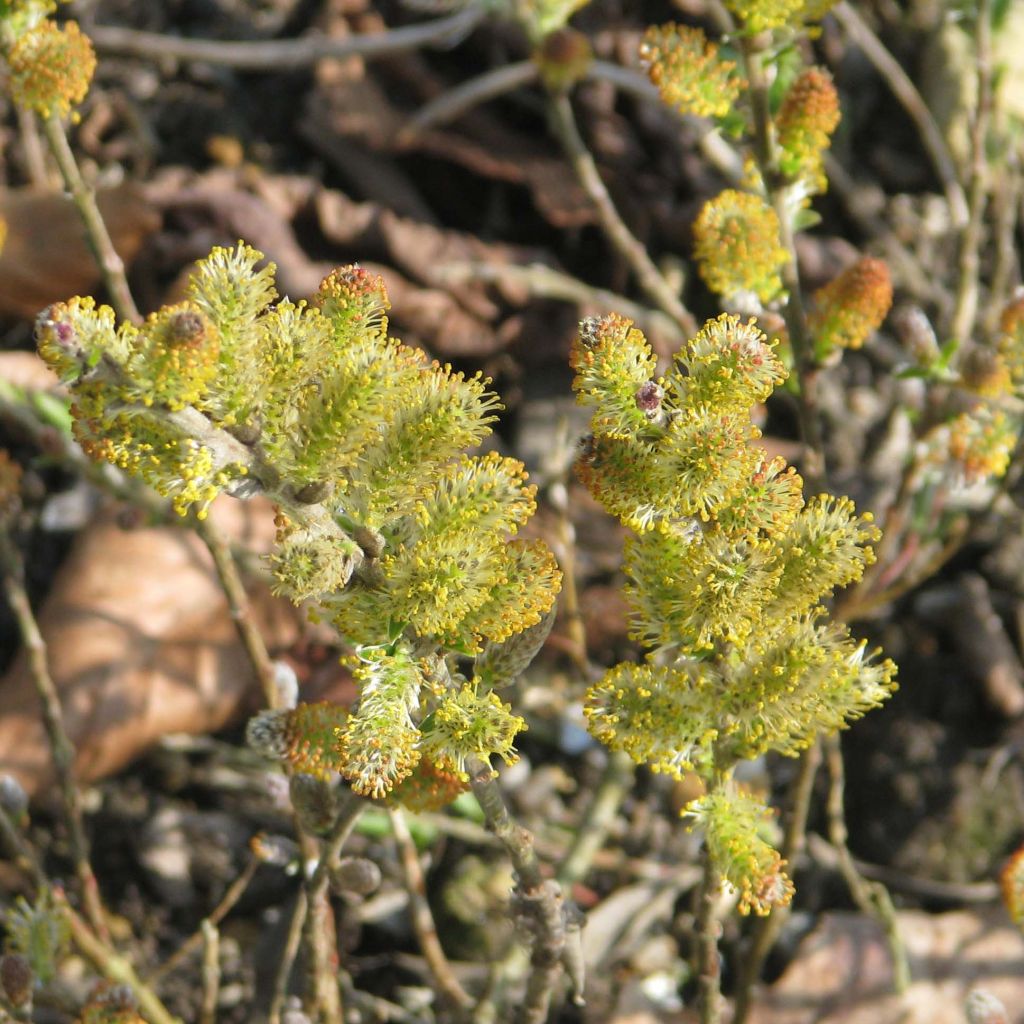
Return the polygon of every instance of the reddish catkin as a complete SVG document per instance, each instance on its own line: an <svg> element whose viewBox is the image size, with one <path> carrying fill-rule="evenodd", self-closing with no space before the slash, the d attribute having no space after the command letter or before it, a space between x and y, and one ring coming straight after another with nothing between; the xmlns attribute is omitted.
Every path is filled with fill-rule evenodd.
<svg viewBox="0 0 1024 1024"><path fill-rule="evenodd" d="M795 178L804 176L809 177L816 192L823 192L828 184L822 169L823 155L840 120L839 98L830 75L823 69L812 67L800 74L788 91L776 119L776 124L780 154L780 170L789 177Z"/></svg>
<svg viewBox="0 0 1024 1024"><path fill-rule="evenodd" d="M882 323L892 304L893 292L889 270L884 262L872 257L862 257L856 263L815 293L815 310L810 319L810 328L815 338L816 352L819 357L827 356L834 348L859 348Z"/></svg>
<svg viewBox="0 0 1024 1024"><path fill-rule="evenodd" d="M1010 916L1017 925L1024 927L1024 846L1021 846L1012 854L1002 870L1000 879L1003 901Z"/></svg>

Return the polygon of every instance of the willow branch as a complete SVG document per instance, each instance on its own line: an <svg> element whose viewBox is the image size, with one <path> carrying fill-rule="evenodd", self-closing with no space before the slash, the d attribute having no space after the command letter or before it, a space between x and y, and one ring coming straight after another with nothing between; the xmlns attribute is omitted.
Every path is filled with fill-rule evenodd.
<svg viewBox="0 0 1024 1024"><path fill-rule="evenodd" d="M114 246L97 204L94 191L86 184L70 146L61 119L54 113L43 120L44 133L65 184L85 228L87 240L96 261L113 306L121 319L139 323L141 319L126 279L124 265Z"/></svg>
<svg viewBox="0 0 1024 1024"><path fill-rule="evenodd" d="M331 922L331 909L329 899L330 871L337 863L343 845L351 833L365 805L364 801L349 793L321 850L319 861L306 884L307 907L303 930L303 938L310 955L311 982L306 1001L307 1008L316 1012L323 1024L342 1024L343 1016L338 978L339 967Z"/></svg>
<svg viewBox="0 0 1024 1024"><path fill-rule="evenodd" d="M790 788L789 801L789 814L779 854L792 871L807 841L807 826L814 784L821 762L821 743L816 742L801 755L798 771ZM788 916L788 908L778 906L766 917L758 917L753 925L752 932L742 964L736 991L732 1024L744 1024L751 1007L752 996L763 966Z"/></svg>
<svg viewBox="0 0 1024 1024"><path fill-rule="evenodd" d="M824 740L829 769L830 783L827 805L830 840L837 853L839 869L855 902L863 912L875 918L884 930L889 946L893 970L893 985L896 993L904 993L909 986L911 979L907 950L901 938L894 908L887 889L880 882L870 882L861 875L849 849L843 804L844 798L845 774L839 737L833 733Z"/></svg>
<svg viewBox="0 0 1024 1024"><path fill-rule="evenodd" d="M30 674L41 705L43 721L51 751L70 839L72 859L81 890L83 903L90 925L104 941L109 936L97 881L90 862L89 842L86 835L81 797L74 770L75 750L65 730L59 696L49 669L47 647L24 587L24 566L16 546L7 533L0 533L0 571L3 575L3 589L16 619L27 656Z"/></svg>
<svg viewBox="0 0 1024 1024"><path fill-rule="evenodd" d="M952 337L962 342L968 341L973 333L978 309L980 253L988 194L988 159L986 148L992 108L991 0L978 0L975 16L976 104L970 128L970 166L967 185L968 201L968 218L961 234L958 258L958 274L956 296L950 331Z"/></svg>
<svg viewBox="0 0 1024 1024"><path fill-rule="evenodd" d="M397 140L400 145L411 143L418 134L430 128L455 121L475 107L522 86L531 84L539 79L538 65L530 59L496 67L463 82L442 94L421 108L402 130Z"/></svg>
<svg viewBox="0 0 1024 1024"><path fill-rule="evenodd" d="M785 184L781 182L776 168L774 130L769 103L768 88L761 55L750 38L744 37L741 42L744 71L749 84L749 98L753 117L755 158L770 201L777 215L780 232L780 243L789 256L781 271L782 282L787 294L783 313L792 350L799 391L798 413L805 450L803 475L811 491L815 492L824 486L826 463L816 383L818 368L807 326L798 261L790 215L786 207Z"/></svg>
<svg viewBox="0 0 1024 1024"><path fill-rule="evenodd" d="M172 971L191 954L201 948L205 940L203 928L208 923L214 927L218 926L240 899L254 876L261 861L256 855L250 855L245 867L227 889L215 908L204 918L201 928L190 935L167 960L147 978L148 983L155 984Z"/></svg>
<svg viewBox="0 0 1024 1024"><path fill-rule="evenodd" d="M716 898L720 884L718 874L706 844L702 856L702 878L696 897L697 901L695 918L698 1000L700 1024L720 1024L722 1011L720 954L718 950L719 926L716 914Z"/></svg>
<svg viewBox="0 0 1024 1024"><path fill-rule="evenodd" d="M529 935L531 948L530 971L526 992L514 1015L518 1024L546 1024L552 993L561 971L562 960L567 950L567 911L558 882L544 878L530 832L512 820L503 798L495 774L487 763L476 761L467 765L473 792L481 807L488 827L501 842L510 858L516 877L514 896L514 912ZM576 978L575 987L579 989L581 980Z"/></svg>
<svg viewBox="0 0 1024 1024"><path fill-rule="evenodd" d="M696 322L650 257L645 247L632 233L621 217L580 134L569 98L566 94L549 95L550 122L580 183L595 206L601 226L612 244L629 266L647 297L671 317L688 335L696 332Z"/></svg>
<svg viewBox="0 0 1024 1024"><path fill-rule="evenodd" d="M267 708L277 707L280 703L277 687L275 683L275 670L262 635L253 618L250 602L229 545L220 531L209 519L196 521L196 530L212 556L221 586L227 598L232 619L262 690Z"/></svg>
<svg viewBox="0 0 1024 1024"><path fill-rule="evenodd" d="M86 959L108 980L129 985L136 996L141 1014L152 1024L181 1024L180 1020L171 1014L149 986L140 979L131 963L95 935L69 904L59 891L55 890L54 895L69 924L72 940Z"/></svg>

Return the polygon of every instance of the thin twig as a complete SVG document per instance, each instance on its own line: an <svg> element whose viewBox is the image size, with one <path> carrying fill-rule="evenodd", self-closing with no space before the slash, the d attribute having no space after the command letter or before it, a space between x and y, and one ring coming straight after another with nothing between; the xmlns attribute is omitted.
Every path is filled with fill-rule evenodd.
<svg viewBox="0 0 1024 1024"><path fill-rule="evenodd" d="M121 319L137 323L142 320L128 286L122 259L116 251L96 202L95 195L82 176L69 144L63 123L57 114L53 114L43 120L44 133L68 191L85 227L87 240L97 263L114 308Z"/></svg>
<svg viewBox="0 0 1024 1024"><path fill-rule="evenodd" d="M570 646L570 654L582 679L589 683L600 672L589 663L586 627L581 607L577 576L576 530L570 514L569 481L573 460L573 449L569 437L568 421L564 416L559 423L555 443L550 450L554 478L547 490L548 502L556 514L556 520L553 545L563 576L559 610Z"/></svg>
<svg viewBox="0 0 1024 1024"><path fill-rule="evenodd" d="M298 890L284 946L281 952L280 961L275 977L270 1007L268 1014L268 1024L280 1024L281 1018L288 995L288 987L293 967L301 942L308 909L307 890L303 887Z"/></svg>
<svg viewBox="0 0 1024 1024"><path fill-rule="evenodd" d="M819 369L815 360L804 309L798 259L789 212L786 207L785 185L779 179L776 166L774 132L762 54L756 48L756 40L743 36L740 50L749 87L748 93L753 117L755 158L770 201L777 215L780 231L779 241L789 257L780 273L787 297L783 312L792 350L799 391L798 413L805 449L802 469L805 480L812 493L822 489L826 474L825 450L818 404L816 380Z"/></svg>
<svg viewBox="0 0 1024 1024"><path fill-rule="evenodd" d="M702 879L696 895L695 931L697 939L696 955L699 1017L701 1024L719 1024L722 1012L721 985L721 966L718 945L720 927L716 915L716 898L720 884L718 874L706 844L702 854Z"/></svg>
<svg viewBox="0 0 1024 1024"><path fill-rule="evenodd" d="M572 843L556 873L556 879L567 889L584 878L612 828L625 798L631 790L635 774L633 762L629 756L620 751L610 751L600 780L584 815L575 832Z"/></svg>
<svg viewBox="0 0 1024 1024"><path fill-rule="evenodd" d="M35 187L45 189L52 185L40 134L37 116L33 110L19 105L15 107L26 168L30 182Z"/></svg>
<svg viewBox="0 0 1024 1024"><path fill-rule="evenodd" d="M306 997L307 1012L313 1011L322 1024L342 1024L343 1015L338 977L340 966L337 961L337 951L333 936L329 890L330 871L337 864L341 849L349 836L365 806L364 801L349 792L332 829L324 842L317 865L306 884L307 909L303 929L304 942L310 954L311 984Z"/></svg>
<svg viewBox="0 0 1024 1024"><path fill-rule="evenodd" d="M250 602L229 544L219 529L208 519L196 520L195 529L211 554L221 586L227 598L231 616L250 662L260 684L267 707L273 708L281 704L275 681L275 670L262 635L253 618Z"/></svg>
<svg viewBox="0 0 1024 1024"><path fill-rule="evenodd" d="M535 851L532 834L512 820L503 798L495 774L487 763L477 761L468 763L471 785L488 826L501 841L511 860L516 877L515 910L531 937L531 969L525 994L515 1013L517 1024L543 1024L547 1021L553 988L558 978L566 941L566 908L557 882L545 878Z"/></svg>
<svg viewBox="0 0 1024 1024"><path fill-rule="evenodd" d="M119 53L151 60L173 59L210 63L242 70L266 71L306 67L324 58L342 58L357 56L367 59L379 58L427 46L445 46L466 36L486 16L482 5L470 5L452 14L429 22L363 35L344 37L308 36L303 38L259 41L225 41L187 38L105 25L91 25L87 32L100 53Z"/></svg>
<svg viewBox="0 0 1024 1024"><path fill-rule="evenodd" d="M215 908L205 917L199 930L192 933L167 960L148 976L147 983L156 984L191 954L202 946L204 939L203 927L208 923L216 926L220 924L242 896L254 876L261 861L256 855L250 855L245 867L227 889Z"/></svg>
<svg viewBox="0 0 1024 1024"><path fill-rule="evenodd" d="M902 994L910 985L911 977L906 948L900 935L895 910L887 889L879 882L870 882L861 875L847 845L847 833L843 806L844 800L845 772L839 738L836 733L824 739L830 782L827 804L830 840L838 856L838 866L851 894L861 911L875 918L886 934L892 960L894 991Z"/></svg>
<svg viewBox="0 0 1024 1024"><path fill-rule="evenodd" d="M79 883L85 912L91 926L105 942L108 938L107 924L97 881L90 862L89 842L86 835L81 797L74 770L75 750L65 730L59 696L49 669L47 648L24 587L24 567L19 550L6 532L0 532L0 571L3 575L4 592L16 619L26 653L31 677L42 708L42 717L51 750L69 835L72 858Z"/></svg>
<svg viewBox="0 0 1024 1024"><path fill-rule="evenodd" d="M72 940L86 959L108 980L129 985L135 994L142 1016L152 1024L181 1024L180 1020L171 1014L149 986L140 979L131 963L95 935L84 921L67 902L66 898L58 890L54 890L54 897L68 921Z"/></svg>
<svg viewBox="0 0 1024 1024"><path fill-rule="evenodd" d="M4 848L13 864L28 875L37 891L47 885L48 881L33 850L5 808L0 807L0 848Z"/></svg>
<svg viewBox="0 0 1024 1024"><path fill-rule="evenodd" d="M594 160L580 134L569 98L566 94L551 94L549 100L550 122L580 183L594 204L602 227L612 244L628 264L648 298L677 322L684 332L691 334L696 331L696 322L650 257L645 247L632 233L619 214L601 177Z"/></svg>
<svg viewBox="0 0 1024 1024"><path fill-rule="evenodd" d="M198 1024L215 1024L218 1001L220 990L221 973L219 960L220 942L219 931L208 917L202 922L201 931L203 946L202 977L202 993Z"/></svg>
<svg viewBox="0 0 1024 1024"><path fill-rule="evenodd" d="M433 268L440 281L456 284L471 280L499 284L505 283L527 289L532 296L560 300L599 310L613 309L628 317L646 331L661 334L670 342L681 343L685 336L678 323L659 309L652 309L609 290L594 287L579 279L541 263L522 265L509 264L497 265L474 261L451 261Z"/></svg>
<svg viewBox="0 0 1024 1024"><path fill-rule="evenodd" d="M788 803L789 813L780 853L792 872L806 842L807 824L814 784L821 761L820 740L802 753L797 773L791 785ZM743 1024L751 1007L753 992L765 961L775 942L787 917L788 909L780 906L766 917L758 917L754 923L736 988L732 1024Z"/></svg>
<svg viewBox="0 0 1024 1024"><path fill-rule="evenodd" d="M970 128L970 165L967 184L968 218L960 237L956 296L950 331L951 337L963 343L968 341L973 333L978 308L980 251L984 226L984 217L988 196L988 158L986 147L992 108L991 0L978 0L975 9L975 42L976 104Z"/></svg>
<svg viewBox="0 0 1024 1024"><path fill-rule="evenodd" d="M1022 194L1022 178L1019 158L1015 151L1005 154L1005 164L999 177L998 185L993 196L993 216L994 254L989 293L990 297L984 316L984 327L987 333L991 333L996 329L1005 304L1009 301L1013 286L1020 278L1019 256L1016 243Z"/></svg>
<svg viewBox="0 0 1024 1024"><path fill-rule="evenodd" d="M398 807L389 809L391 824L404 877L406 891L409 897L411 922L428 969L443 1000L458 1010L465 1010L474 1002L455 976L441 945L428 900L426 882L415 844L402 811Z"/></svg>
<svg viewBox="0 0 1024 1024"><path fill-rule="evenodd" d="M407 145L413 142L418 134L430 128L453 122L478 105L487 102L515 89L535 82L539 77L539 68L533 60L526 60L496 67L463 82L442 94L421 108L411 120L403 127L396 140L399 145Z"/></svg>
<svg viewBox="0 0 1024 1024"><path fill-rule="evenodd" d="M929 900L941 900L957 905L966 903L979 904L990 904L1000 901L1000 885L995 881L965 883L951 882L912 875L884 865L875 864L854 858L854 865L863 877L883 883L890 890L903 892ZM808 854L817 862L831 869L839 871L839 854L834 846L822 836L810 831L807 837Z"/></svg>
<svg viewBox="0 0 1024 1024"><path fill-rule="evenodd" d="M832 8L832 13L847 34L861 50L886 82L917 128L920 138L946 194L953 226L960 230L968 223L968 203L959 181L955 163L950 153L942 133L923 98L908 75L854 7L844 0Z"/></svg>

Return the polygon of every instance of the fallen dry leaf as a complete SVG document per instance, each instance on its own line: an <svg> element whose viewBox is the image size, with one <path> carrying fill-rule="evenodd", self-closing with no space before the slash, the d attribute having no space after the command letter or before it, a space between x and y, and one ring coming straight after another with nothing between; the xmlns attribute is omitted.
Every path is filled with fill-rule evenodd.
<svg viewBox="0 0 1024 1024"><path fill-rule="evenodd" d="M101 278L95 260L87 244L81 220L70 198L62 192L49 192L26 188L0 190L0 215L7 224L7 237L0 255L0 314L32 318L49 303L94 291ZM96 197L118 254L129 264L147 237L159 227L159 218L139 186L126 183L111 189L101 190Z"/></svg>
<svg viewBox="0 0 1024 1024"><path fill-rule="evenodd" d="M48 647L50 670L61 696L67 731L77 750L76 768L82 781L95 780L122 768L163 735L174 732L204 733L224 726L245 707L260 700L254 675L242 648L207 551L197 536L183 528L168 527L125 530L108 518L84 530L57 577L38 619ZM0 683L0 771L14 774L31 795L40 795L53 782L52 764L24 651ZM266 501L242 502L226 498L214 504L214 519L225 533L252 550L266 550L272 539L273 515ZM265 584L256 582L249 589L254 615L272 652L291 646L299 633L298 613L288 604L271 596Z"/></svg>

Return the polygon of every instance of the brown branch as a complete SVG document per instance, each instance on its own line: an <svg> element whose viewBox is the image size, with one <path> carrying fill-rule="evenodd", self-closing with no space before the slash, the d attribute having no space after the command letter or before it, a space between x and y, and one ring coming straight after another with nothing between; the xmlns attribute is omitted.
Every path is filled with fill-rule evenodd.
<svg viewBox="0 0 1024 1024"><path fill-rule="evenodd" d="M72 940L86 959L108 980L129 985L137 998L141 1014L152 1024L181 1024L180 1020L171 1014L149 986L140 979L131 963L95 935L84 921L67 902L60 890L54 890L54 898L66 917L70 928Z"/></svg>
<svg viewBox="0 0 1024 1024"><path fill-rule="evenodd" d="M697 939L696 958L699 1014L700 1024L719 1024L722 1012L721 983L721 965L718 944L720 927L716 915L716 899L720 884L718 874L706 845L702 854L702 880L696 895L695 932Z"/></svg>
<svg viewBox="0 0 1024 1024"><path fill-rule="evenodd" d="M342 847L349 836L365 806L364 801L349 792L331 831L324 841L316 867L306 882L306 895L307 907L303 928L303 938L310 955L310 984L306 994L306 1008L323 1024L341 1024L344 1018L338 981L340 966L337 961L337 949L333 937L332 914L329 897L330 871L337 863Z"/></svg>
<svg viewBox="0 0 1024 1024"><path fill-rule="evenodd" d="M779 853L792 870L807 841L807 824L814 784L821 762L821 742L816 742L802 753L797 774L790 788L788 821ZM753 992L764 964L787 918L788 908L779 907L766 917L758 917L755 922L743 961L736 990L732 1024L743 1024L751 1008Z"/></svg>
<svg viewBox="0 0 1024 1024"><path fill-rule="evenodd" d="M227 598L231 616L250 662L259 682L267 708L279 707L280 699L275 680L276 676L274 665L262 636L253 618L250 603L236 563L228 543L218 528L208 519L196 520L195 528L212 556L221 586Z"/></svg>
<svg viewBox="0 0 1024 1024"><path fill-rule="evenodd" d="M217 905L203 920L203 925L209 924L215 926L219 925L235 905L244 893L255 874L261 860L256 855L250 855L246 865L224 893ZM165 961L146 979L149 984L156 984L179 965L184 960L204 944L204 933L201 927L186 939L170 957Z"/></svg>
<svg viewBox="0 0 1024 1024"><path fill-rule="evenodd" d="M862 911L878 921L887 937L893 969L893 987L897 994L906 992L911 980L907 951L900 935L895 910L887 889L881 883L868 881L859 872L848 846L843 804L844 798L845 772L838 734L832 734L824 739L830 778L827 806L830 840L838 856L838 866L852 897Z"/></svg>
<svg viewBox="0 0 1024 1024"><path fill-rule="evenodd" d="M970 127L970 164L967 183L968 217L961 234L959 254L956 296L950 331L952 337L964 344L973 334L978 308L980 253L984 228L984 217L988 196L988 156L986 149L993 100L992 89L991 0L978 0L975 10L976 105Z"/></svg>
<svg viewBox="0 0 1024 1024"><path fill-rule="evenodd" d="M30 674L41 705L43 721L51 751L70 839L72 858L86 914L91 926L105 942L108 937L107 924L97 881L90 862L89 842L86 835L81 796L74 770L75 750L65 730L59 696L49 669L46 643L41 633L24 586L24 567L20 553L12 539L6 532L0 532L0 571L3 575L3 589L15 617L27 655Z"/></svg>
<svg viewBox="0 0 1024 1024"><path fill-rule="evenodd" d="M645 247L632 233L619 214L579 131L569 98L566 94L551 94L549 100L550 122L580 183L596 207L600 223L609 240L631 269L642 289L651 301L676 321L685 333L692 334L696 332L696 322L650 257Z"/></svg>
<svg viewBox="0 0 1024 1024"><path fill-rule="evenodd" d="M356 56L369 59L384 57L426 46L444 46L461 39L475 28L485 15L482 6L471 5L445 17L429 22L363 35L344 37L311 36L302 38L260 41L226 41L195 39L105 25L91 25L87 31L99 52L124 54L151 60L176 59L186 61L199 61L243 70L264 71L306 67L322 59Z"/></svg>
<svg viewBox="0 0 1024 1024"><path fill-rule="evenodd" d="M200 933L203 941L202 980L202 991L199 1011L198 1024L215 1024L218 998L220 990L221 974L219 958L220 948L220 938L218 930L208 917L202 923Z"/></svg>
<svg viewBox="0 0 1024 1024"><path fill-rule="evenodd" d="M55 114L43 119L43 130L62 177L85 228L87 240L101 273L104 283L116 312L121 319L136 323L142 322L127 282L123 261L116 251L96 202L95 195L82 176L66 135L61 119Z"/></svg>
<svg viewBox="0 0 1024 1024"><path fill-rule="evenodd" d="M514 912L531 938L531 969L525 994L515 1013L516 1024L543 1024L547 1021L553 989L559 977L567 939L567 912L560 887L556 881L544 878L530 832L512 820L503 798L495 774L484 761L474 761L468 765L472 789L482 810L488 827L500 840L511 860L516 877L514 896ZM575 987L580 988L580 979L576 979Z"/></svg>
<svg viewBox="0 0 1024 1024"><path fill-rule="evenodd" d="M747 80L754 128L754 152L759 171L771 204L778 218L780 233L779 241L789 257L781 271L782 282L787 294L783 313L792 350L799 391L798 413L803 441L805 445L803 475L812 494L823 488L826 474L826 462L816 383L819 370L807 326L797 254L790 216L786 206L786 185L779 180L775 157L774 127L769 104L768 85L756 39L742 37L740 51Z"/></svg>

